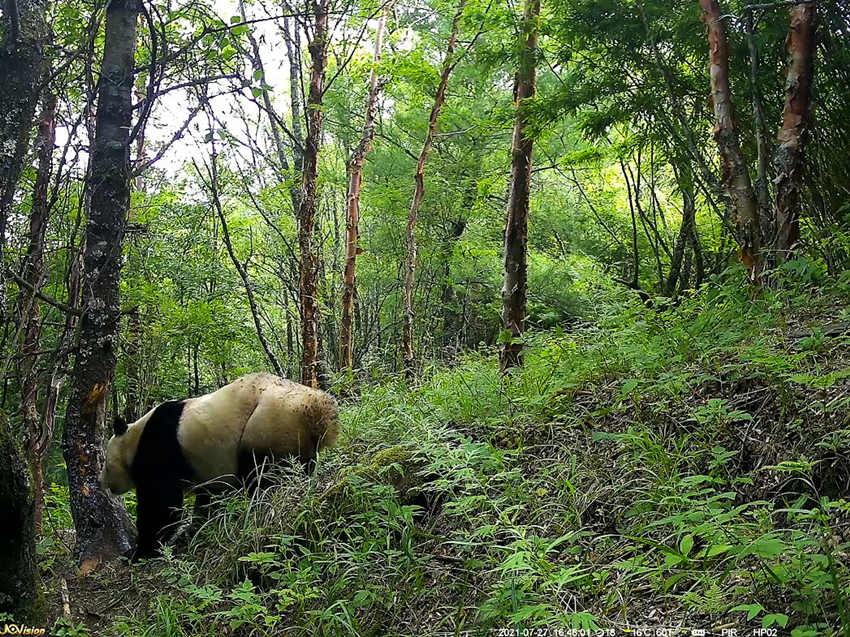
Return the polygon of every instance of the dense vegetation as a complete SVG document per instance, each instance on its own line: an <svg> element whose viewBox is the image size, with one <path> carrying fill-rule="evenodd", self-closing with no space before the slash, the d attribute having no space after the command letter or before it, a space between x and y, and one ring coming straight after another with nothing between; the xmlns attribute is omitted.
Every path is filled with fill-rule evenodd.
<svg viewBox="0 0 850 637"><path fill-rule="evenodd" d="M850 163L850 9L838 0L757 3L746 0L420 0L410 3L334 0L264 2L4 0L0 16L0 420L1 506L14 516L0 570L0 620L52 627L56 635L484 634L497 629L680 629L767 628L796 635L850 635L850 362ZM315 475L284 463L269 489L220 497L210 517L191 518L162 558L131 565L121 558L133 545L135 497L115 498L98 483L107 423L119 414L131 422L164 400L202 394L259 369L328 390L340 402L342 431L338 448L322 454Z"/></svg>

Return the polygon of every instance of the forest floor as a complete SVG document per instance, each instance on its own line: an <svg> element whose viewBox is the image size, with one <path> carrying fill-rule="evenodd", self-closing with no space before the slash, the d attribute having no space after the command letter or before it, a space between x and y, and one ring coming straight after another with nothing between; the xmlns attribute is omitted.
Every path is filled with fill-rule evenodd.
<svg viewBox="0 0 850 637"><path fill-rule="evenodd" d="M799 272L780 285L757 292L738 282L720 283L673 308L658 309L634 303L574 332L538 333L529 340L524 368L501 379L494 351L474 353L450 366L429 366L414 389L392 378L372 378L342 407L344 433L338 450L324 455L314 479L286 470L276 486L253 497L238 495L223 499L212 518L162 559L131 567L117 561L84 580L68 575L66 543L47 537L43 549L48 596L59 616L62 574L68 583L72 619L55 630L61 635L378 635L499 634L499 629L538 628L542 636L573 628L627 630L668 628L688 635L692 629L769 628L767 634L850 635L850 318L848 281L812 281ZM51 501L53 520L67 521L60 492Z"/></svg>

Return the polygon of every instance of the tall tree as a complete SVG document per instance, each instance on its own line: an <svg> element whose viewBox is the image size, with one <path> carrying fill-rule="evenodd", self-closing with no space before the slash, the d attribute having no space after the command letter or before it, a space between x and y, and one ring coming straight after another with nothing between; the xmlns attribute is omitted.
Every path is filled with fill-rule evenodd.
<svg viewBox="0 0 850 637"><path fill-rule="evenodd" d="M526 0L520 35L521 39L518 70L515 77L514 92L516 107L516 114L512 140L511 163L511 175L504 244L504 278L502 292L502 328L507 332L500 358L501 371L522 364L522 338L525 330L527 295L527 249L531 175L533 156L533 140L530 134L530 116L527 106L527 101L534 97L536 90L536 69L540 11L540 0Z"/></svg>
<svg viewBox="0 0 850 637"><path fill-rule="evenodd" d="M759 224L759 209L748 169L740 148L739 135L734 117L734 109L729 80L729 51L723 17L716 0L698 0L703 12L702 18L708 29L708 36L710 59L710 78L715 120L714 138L717 144L720 157L722 182L735 216L741 260L750 270L753 278L757 278L761 268L761 236Z"/></svg>
<svg viewBox="0 0 850 637"><path fill-rule="evenodd" d="M46 31L44 19L45 7L40 0L4 0L3 11L3 36L0 46L0 118L0 252L5 247L6 224L26 151L38 101L39 83L42 72L44 42Z"/></svg>
<svg viewBox="0 0 850 637"><path fill-rule="evenodd" d="M460 0L452 22L445 56L435 98L429 118L428 128L422 149L419 155L414 176L415 187L406 227L406 258L405 281L403 296L405 322L403 335L402 350L405 372L408 378L413 378L415 365L415 355L413 347L414 318L413 296L417 258L417 245L415 231L418 215L425 192L424 173L436 132L438 117L445 101L449 78L457 63L455 53L460 20L467 0Z"/></svg>
<svg viewBox="0 0 850 637"><path fill-rule="evenodd" d="M800 236L799 218L800 194L804 164L804 150L808 135L814 69L816 3L801 3L791 8L791 20L788 41L788 64L785 101L782 122L778 135L774 158L774 167L776 171L776 226L775 247L779 260L785 260L789 258L798 244Z"/></svg>
<svg viewBox="0 0 850 637"><path fill-rule="evenodd" d="M307 102L307 131L304 156L301 199L298 217L298 234L300 253L300 287L302 310L302 346L301 383L313 387L319 387L320 365L319 328L320 314L318 299L318 256L313 237L317 202L318 161L322 133L323 115L323 102L328 41L328 0L311 0L313 19L313 34L308 46L311 61L310 80Z"/></svg>
<svg viewBox="0 0 850 637"><path fill-rule="evenodd" d="M376 27L372 69L370 74L368 94L366 100L364 129L359 143L352 154L349 164L349 182L346 203L346 253L343 279L340 342L340 361L342 366L350 370L353 365L352 342L354 306L356 287L356 256L359 250L359 203L362 184L363 169L365 158L372 148L375 132L375 113L379 91L379 68L381 57L385 22L391 7L387 6Z"/></svg>
<svg viewBox="0 0 850 637"><path fill-rule="evenodd" d="M89 181L87 185L91 196L90 211L86 226L82 294L83 315L80 320L78 348L72 374L73 386L67 409L63 441L63 452L68 471L71 510L76 530L75 554L81 563L81 572L87 573L103 559L128 552L130 548L129 522L120 500L103 489L98 480L103 464L103 440L106 403L115 368L120 309L119 300L119 277L126 220L130 199L130 133L132 126L132 94L137 21L140 11L139 0L112 0L107 6L105 35Z"/></svg>
<svg viewBox="0 0 850 637"><path fill-rule="evenodd" d="M21 295L21 313L23 342L21 348L21 413L27 437L27 449L32 470L34 505L34 521L37 532L41 531L43 500L43 479L42 462L52 440L52 427L47 427L39 412L38 403L39 375L42 323L39 301L36 294L42 285L44 277L44 252L45 236L50 210L49 186L51 177L53 149L55 138L56 94L46 95L39 123L37 141L38 166L30 214L28 242L23 274L27 284Z"/></svg>

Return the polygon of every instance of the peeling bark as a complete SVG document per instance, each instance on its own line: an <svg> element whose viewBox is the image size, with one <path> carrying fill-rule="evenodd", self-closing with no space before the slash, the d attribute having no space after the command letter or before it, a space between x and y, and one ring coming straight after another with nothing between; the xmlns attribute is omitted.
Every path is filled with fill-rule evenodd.
<svg viewBox="0 0 850 637"><path fill-rule="evenodd" d="M758 278L761 268L761 237L758 206L747 167L740 148L739 136L734 117L734 110L729 81L729 52L724 24L717 0L698 0L703 12L702 18L707 27L710 57L710 77L715 119L714 138L717 144L720 157L722 183L735 215L741 261L748 267L754 280Z"/></svg>
<svg viewBox="0 0 850 637"><path fill-rule="evenodd" d="M413 296L417 258L417 248L415 229L418 215L425 192L424 173L436 131L439 114L445 101L449 77L456 64L455 53L460 20L467 0L460 0L458 7L452 22L447 48L439 83L430 115L427 133L418 160L414 177L415 188L406 228L406 263L403 299L405 318L402 347L402 352L406 376L409 380L415 374L415 355L413 347L414 317Z"/></svg>
<svg viewBox="0 0 850 637"><path fill-rule="evenodd" d="M314 242L314 230L317 205L318 159L321 140L323 119L323 99L328 43L328 0L314 0L312 4L314 21L313 36L308 46L311 59L310 84L307 103L308 130L305 145L301 198L298 220L299 224L298 230L300 253L300 288L302 308L302 347L301 382L307 386L318 387L320 373L319 312L317 281L319 268L317 251Z"/></svg>
<svg viewBox="0 0 850 637"><path fill-rule="evenodd" d="M115 371L119 316L119 284L121 257L130 196L130 131L132 127L132 94L137 21L139 13L138 0L112 0L107 7L106 28L89 183L91 205L86 227L82 295L83 314L80 320L78 348L73 370L73 384L67 410L63 441L63 453L68 471L71 510L76 530L75 556L81 562L81 573L89 573L101 560L130 552L130 522L119 499L109 494L98 482L104 460L103 445L107 398Z"/></svg>
<svg viewBox="0 0 850 637"><path fill-rule="evenodd" d="M530 124L524 102L534 97L536 90L536 53L539 28L540 0L526 0L522 28L523 41L514 88L516 115L512 141L512 158L511 177L505 234L504 277L502 292L502 329L508 332L510 339L505 341L500 356L500 368L503 373L513 366L522 366L522 339L525 329L527 298L527 260L528 220L533 152L533 140L529 134Z"/></svg>
<svg viewBox="0 0 850 637"><path fill-rule="evenodd" d="M346 203L346 253L343 279L340 342L340 365L350 370L353 365L352 343L354 306L356 286L356 255L361 251L358 244L359 232L359 202L362 184L363 168L366 156L372 149L375 132L375 111L380 88L378 72L381 59L385 22L391 9L387 6L379 21L376 29L372 68L369 80L369 89L366 102L364 130L359 143L352 154L349 164L349 182Z"/></svg>
<svg viewBox="0 0 850 637"><path fill-rule="evenodd" d="M808 3L794 6L791 10L791 21L788 42L788 53L789 61L786 80L786 95L782 123L777 138L777 146L774 153L773 161L776 174L776 224L775 247L778 258L781 262L792 257L800 238L800 192L804 167L804 149L808 138L814 69L816 4Z"/></svg>

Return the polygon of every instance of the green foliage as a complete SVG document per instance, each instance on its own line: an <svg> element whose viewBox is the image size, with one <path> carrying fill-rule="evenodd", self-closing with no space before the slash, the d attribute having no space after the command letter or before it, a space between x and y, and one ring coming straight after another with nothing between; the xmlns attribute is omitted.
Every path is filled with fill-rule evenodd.
<svg viewBox="0 0 850 637"><path fill-rule="evenodd" d="M603 330L593 325L570 333L536 333L528 338L525 368L501 378L493 353L471 354L453 368L433 367L413 389L398 381L367 384L342 408L343 438L338 451L323 455L313 480L293 466L273 475L273 486L254 495L238 494L221 498L188 546L153 563L148 604L114 625L121 634L178 635L253 634L423 634L456 629L479 632L498 627L588 629L612 627L663 606L666 618L704 624L792 630L794 635L834 633L849 628L850 570L845 559L850 543L844 532L850 505L830 484L850 474L850 465L834 450L846 448L846 427L833 427L823 407L842 395L844 374L833 368L847 346L824 341L823 355L788 350L786 317L793 306L830 308L843 296L821 290L818 296L765 288L754 299L734 275L675 307L651 310L636 304L606 318ZM416 477L417 489L398 488L397 476ZM826 394L815 404L805 401L814 386Z"/></svg>
<svg viewBox="0 0 850 637"><path fill-rule="evenodd" d="M92 634L81 621L76 623L64 617L59 617L54 624L50 634L56 637L88 637Z"/></svg>

